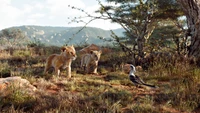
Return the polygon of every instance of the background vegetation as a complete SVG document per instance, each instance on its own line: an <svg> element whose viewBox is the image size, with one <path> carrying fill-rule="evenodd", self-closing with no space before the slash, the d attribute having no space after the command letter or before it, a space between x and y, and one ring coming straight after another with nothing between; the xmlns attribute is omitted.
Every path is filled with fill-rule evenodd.
<svg viewBox="0 0 200 113"><path fill-rule="evenodd" d="M90 33L95 36L95 42L99 39L103 41L112 41L113 45L108 47L113 51L109 53L103 53L99 62L98 75L85 75L81 73L80 66L80 55L78 51L90 43L76 44L75 43L78 57L72 64L72 78L68 79L65 75L65 70L62 71L61 76L56 76L51 73L46 75L42 74L44 69L45 59L51 54L56 53L60 54L60 50L58 46L47 46L40 40L39 35L43 38L48 35L42 30L38 30L39 26L33 33L39 34L31 37L34 39L27 43L20 43L31 38L24 34L22 29L7 29L2 31L0 35L2 47L0 57L0 77L16 76L20 76L29 80L38 89L34 95L27 95L17 90L10 95L5 97L1 97L0 110L3 112L10 112L14 113L23 112L78 112L113 112L128 113L132 112L153 113L158 113L162 112L167 113L192 112L199 111L200 101L199 93L200 85L199 83L200 79L199 59L197 54L192 55L191 50L191 44L194 52L197 49L193 46L198 46L198 36L196 39L192 31L197 31L186 24L185 14L176 0L168 0L162 1L158 0L107 0L116 5L104 5L99 1L100 8L96 12L101 16L94 16L89 14L83 10L75 7L69 6L84 13L92 19L109 19L113 22L120 24L125 31L123 36L114 34L116 32L107 33L89 28L76 30L75 34L84 40L88 39L85 34ZM123 71L123 64L130 63L136 66L141 66L143 70L137 70L137 73L146 83L158 85L159 89L137 88L128 80L128 74ZM67 28L63 32L63 28L56 29L60 32L68 33ZM72 22L82 21L81 18L74 18ZM112 38L106 38L99 34L111 35ZM190 0L191 4L197 8L194 1ZM49 36L59 36L59 34L52 34ZM54 41L58 41L61 39L57 37ZM71 44L66 41L66 45ZM178 0L180 3L184 0ZM47 31L51 31L49 27ZM29 33L27 30L25 34ZM69 38L72 42L74 40ZM98 35L94 34L95 31Z"/></svg>
<svg viewBox="0 0 200 113"><path fill-rule="evenodd" d="M34 95L25 95L19 91L15 91L10 95L6 97L1 97L1 101L0 108L2 112L61 112L121 112L125 113L132 112L152 113L169 112L173 113L176 112L190 112L197 108L199 103L199 79L200 69L193 64L187 59L180 59L180 57L174 56L168 60L168 56L156 57L156 60L152 61L150 66L146 69L141 71L137 71L137 74L148 83L157 85L159 88L155 90L143 88L137 88L128 80L128 74L124 72L120 66L121 66L123 62L128 62L132 59L121 60L125 58L125 53L115 50L109 54L103 54L99 63L99 67L98 69L99 75L84 75L80 73L80 55L72 64L72 78L68 80L65 74L65 70L64 69L59 77L51 73L47 75L42 74L43 72L45 60L48 55L54 53L59 53L59 47L44 47L44 53L40 53L36 54L35 50L30 51L24 50L14 50L14 54L10 55L7 50L1 53L1 60L0 71L1 77L16 76L20 76L29 80L38 89ZM81 48L76 47L77 51Z"/></svg>

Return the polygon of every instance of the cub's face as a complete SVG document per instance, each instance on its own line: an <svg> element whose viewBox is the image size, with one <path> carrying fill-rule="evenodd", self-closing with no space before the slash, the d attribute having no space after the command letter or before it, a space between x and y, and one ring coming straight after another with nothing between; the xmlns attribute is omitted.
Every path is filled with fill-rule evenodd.
<svg viewBox="0 0 200 113"><path fill-rule="evenodd" d="M92 51L90 52L92 59L94 59L95 61L99 61L100 57L102 52L100 51Z"/></svg>
<svg viewBox="0 0 200 113"><path fill-rule="evenodd" d="M74 46L73 45L71 46L65 46L61 48L62 51L65 57L69 58L73 60L75 60L77 56L76 53Z"/></svg>

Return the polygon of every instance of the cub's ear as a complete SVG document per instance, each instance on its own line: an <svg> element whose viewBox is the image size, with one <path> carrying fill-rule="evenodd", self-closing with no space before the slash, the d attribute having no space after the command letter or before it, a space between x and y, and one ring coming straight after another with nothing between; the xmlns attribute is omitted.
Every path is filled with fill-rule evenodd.
<svg viewBox="0 0 200 113"><path fill-rule="evenodd" d="M99 53L102 54L102 50L99 50Z"/></svg>
<svg viewBox="0 0 200 113"><path fill-rule="evenodd" d="M93 54L93 50L92 51L91 49L90 54Z"/></svg>
<svg viewBox="0 0 200 113"><path fill-rule="evenodd" d="M64 46L61 48L61 52L64 52L67 48Z"/></svg>

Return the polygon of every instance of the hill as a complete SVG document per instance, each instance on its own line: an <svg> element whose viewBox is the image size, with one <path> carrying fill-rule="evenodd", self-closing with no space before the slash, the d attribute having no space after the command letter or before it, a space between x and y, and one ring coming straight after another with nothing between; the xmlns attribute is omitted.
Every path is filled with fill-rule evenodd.
<svg viewBox="0 0 200 113"><path fill-rule="evenodd" d="M89 44L93 43L99 45L107 45L111 43L112 42L105 42L97 37L102 37L105 39L111 39L111 34L110 30L104 30L99 28L89 27L82 29L82 27L60 27L42 26L19 26L17 27L11 27L14 28L19 29L23 31L31 41L39 41L44 44L47 45L61 46L65 44L73 44L77 45L84 44ZM123 36L123 29L116 29L112 31L115 33L119 36ZM12 28L7 28L10 29Z"/></svg>

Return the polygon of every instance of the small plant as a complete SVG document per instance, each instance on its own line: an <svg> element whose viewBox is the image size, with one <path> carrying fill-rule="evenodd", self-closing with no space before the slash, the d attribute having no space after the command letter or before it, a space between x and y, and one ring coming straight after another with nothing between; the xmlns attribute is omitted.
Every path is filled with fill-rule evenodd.
<svg viewBox="0 0 200 113"><path fill-rule="evenodd" d="M11 68L9 64L7 63L9 62L0 62L0 76L3 77L7 77L11 76Z"/></svg>
<svg viewBox="0 0 200 113"><path fill-rule="evenodd" d="M1 102L0 106L4 106L5 108L4 104L5 105L11 109L14 108L15 110L13 110L13 113L16 109L17 112L19 109L19 111L23 109L23 111L29 110L33 108L35 105L36 100L35 99L33 95L28 94L28 93L21 90L22 89L17 89L13 87L11 87L10 86L9 91L13 92L5 98L2 99ZM4 109L3 107L2 109Z"/></svg>
<svg viewBox="0 0 200 113"><path fill-rule="evenodd" d="M16 50L15 50L13 54L14 57L30 57L31 55L30 51Z"/></svg>

